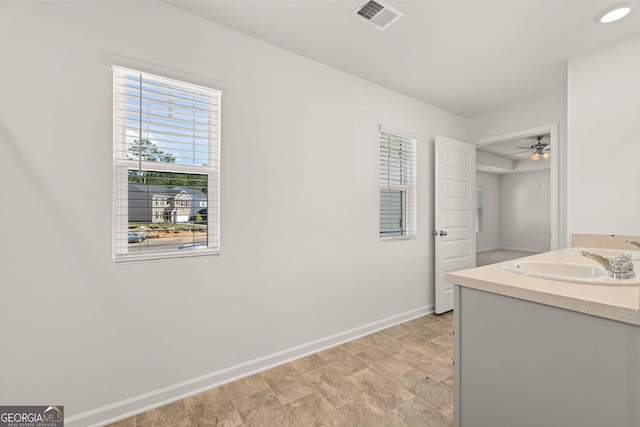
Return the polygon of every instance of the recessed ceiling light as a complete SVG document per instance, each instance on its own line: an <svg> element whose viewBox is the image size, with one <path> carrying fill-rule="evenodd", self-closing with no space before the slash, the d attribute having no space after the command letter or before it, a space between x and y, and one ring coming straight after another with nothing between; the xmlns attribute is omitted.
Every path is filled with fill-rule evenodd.
<svg viewBox="0 0 640 427"><path fill-rule="evenodd" d="M626 16L631 11L631 7L628 1L624 1L626 2L618 3L600 12L595 18L597 22L604 23L609 23L614 22Z"/></svg>

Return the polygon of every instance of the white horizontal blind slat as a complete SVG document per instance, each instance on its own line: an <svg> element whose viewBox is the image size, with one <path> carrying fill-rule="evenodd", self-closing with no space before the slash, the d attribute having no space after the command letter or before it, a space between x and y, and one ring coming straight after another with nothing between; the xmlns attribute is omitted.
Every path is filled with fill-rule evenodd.
<svg viewBox="0 0 640 427"><path fill-rule="evenodd" d="M208 97L204 97L197 94L179 93L169 88L150 88L144 85L144 79L140 89L140 78L136 80L131 80L124 84L116 84L116 95L119 100L125 98L129 106L135 107L134 99L139 99L141 92L143 100L147 106L153 109L162 109L162 107L172 107L177 111L202 117L206 116L209 112L218 110L219 104L209 101Z"/></svg>

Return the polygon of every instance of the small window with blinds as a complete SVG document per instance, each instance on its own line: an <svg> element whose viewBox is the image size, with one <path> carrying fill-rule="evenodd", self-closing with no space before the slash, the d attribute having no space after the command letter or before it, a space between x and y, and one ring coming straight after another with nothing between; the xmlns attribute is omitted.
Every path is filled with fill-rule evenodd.
<svg viewBox="0 0 640 427"><path fill-rule="evenodd" d="M119 66L113 65L114 124L114 260L118 263L217 254L219 250L220 205L219 188L220 122L221 91Z"/></svg>
<svg viewBox="0 0 640 427"><path fill-rule="evenodd" d="M476 232L478 233L483 231L483 187L476 187Z"/></svg>
<svg viewBox="0 0 640 427"><path fill-rule="evenodd" d="M416 230L416 140L411 138L380 131L379 136L380 152L379 178L380 192L380 227L379 232L380 238L410 238L415 236Z"/></svg>

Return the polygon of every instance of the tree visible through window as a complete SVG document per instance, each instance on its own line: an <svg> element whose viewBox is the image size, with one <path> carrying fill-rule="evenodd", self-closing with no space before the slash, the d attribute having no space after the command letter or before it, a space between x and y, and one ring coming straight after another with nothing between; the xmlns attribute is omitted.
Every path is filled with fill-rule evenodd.
<svg viewBox="0 0 640 427"><path fill-rule="evenodd" d="M219 245L219 149L220 91L114 65L114 169L115 173L114 228L114 260L119 261L135 261L217 253Z"/></svg>

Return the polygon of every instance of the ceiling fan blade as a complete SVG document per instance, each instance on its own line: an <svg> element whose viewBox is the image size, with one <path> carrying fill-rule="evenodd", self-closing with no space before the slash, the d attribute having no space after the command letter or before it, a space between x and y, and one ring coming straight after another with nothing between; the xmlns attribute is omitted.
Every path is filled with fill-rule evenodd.
<svg viewBox="0 0 640 427"><path fill-rule="evenodd" d="M531 150L527 150L525 151L519 152L507 154L503 155L503 157L505 157L517 155L527 153L531 152L529 151Z"/></svg>

